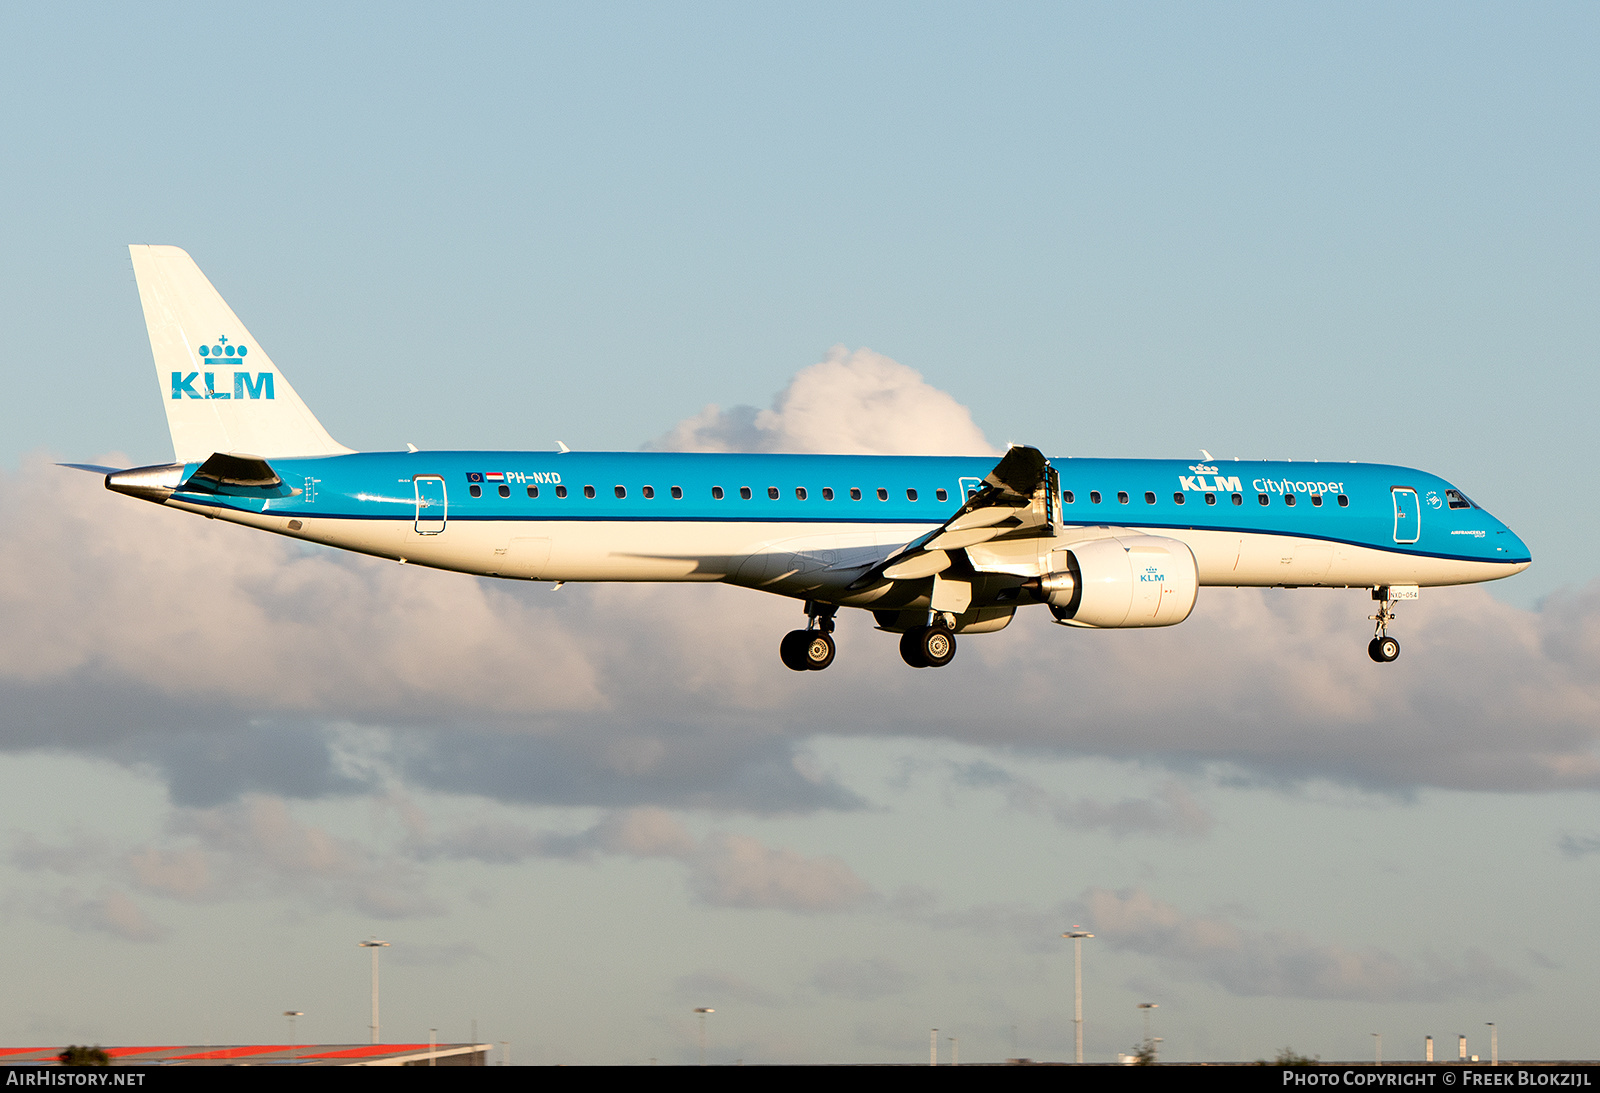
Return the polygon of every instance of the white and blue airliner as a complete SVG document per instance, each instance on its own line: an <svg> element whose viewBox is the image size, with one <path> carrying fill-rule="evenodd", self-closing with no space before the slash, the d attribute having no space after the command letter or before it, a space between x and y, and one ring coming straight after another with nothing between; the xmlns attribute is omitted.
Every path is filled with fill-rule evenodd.
<svg viewBox="0 0 1600 1093"><path fill-rule="evenodd" d="M834 620L839 607L869 609L879 629L900 635L901 656L913 667L943 667L956 653L955 635L998 631L1024 606L1044 606L1063 625L1089 628L1166 627L1188 618L1202 585L1367 588L1378 605L1369 653L1376 662L1394 661L1400 646L1387 632L1395 601L1417 598L1421 587L1474 583L1511 576L1530 565L1530 552L1517 535L1447 481L1423 471L1390 465L1309 462L1059 459L1016 445L1001 458L635 453L464 451L353 452L332 439L185 251L171 246L130 247L176 461L132 469L99 468L109 489L188 512L408 564L527 581L724 582L785 596L803 603L808 625L782 638L780 659L794 671L826 669L835 657Z"/></svg>

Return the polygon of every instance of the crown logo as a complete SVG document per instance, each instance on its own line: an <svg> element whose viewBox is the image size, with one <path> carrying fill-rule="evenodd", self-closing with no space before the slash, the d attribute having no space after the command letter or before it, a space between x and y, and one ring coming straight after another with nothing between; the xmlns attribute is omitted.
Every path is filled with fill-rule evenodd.
<svg viewBox="0 0 1600 1093"><path fill-rule="evenodd" d="M203 358L218 358L223 357L242 358L247 355L248 350L246 346L230 344L228 338L218 335L217 344L209 346L203 344L199 349L199 355Z"/></svg>

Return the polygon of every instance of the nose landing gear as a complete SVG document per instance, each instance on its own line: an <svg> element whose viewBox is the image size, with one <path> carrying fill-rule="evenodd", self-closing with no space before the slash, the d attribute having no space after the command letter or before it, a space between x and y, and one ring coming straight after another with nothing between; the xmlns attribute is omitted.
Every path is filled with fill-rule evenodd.
<svg viewBox="0 0 1600 1093"><path fill-rule="evenodd" d="M1400 642L1386 634L1387 625L1396 618L1392 605L1396 597L1390 587L1373 588L1372 598L1379 603L1378 613L1368 618L1375 621L1375 635L1368 647L1369 656L1375 663L1390 663L1397 659L1400 654ZM1415 592L1407 598L1415 598Z"/></svg>
<svg viewBox="0 0 1600 1093"><path fill-rule="evenodd" d="M788 632L780 644L780 657L785 666L795 671L820 671L832 664L836 654L836 641L831 637L837 605L807 601L808 624L806 629Z"/></svg>

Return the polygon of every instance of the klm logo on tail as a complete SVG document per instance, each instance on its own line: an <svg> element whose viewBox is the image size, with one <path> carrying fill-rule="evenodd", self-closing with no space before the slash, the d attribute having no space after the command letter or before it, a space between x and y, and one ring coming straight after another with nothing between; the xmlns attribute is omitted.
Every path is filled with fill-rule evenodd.
<svg viewBox="0 0 1600 1093"><path fill-rule="evenodd" d="M171 373L171 399L178 400L183 398L228 400L259 399L275 400L273 372L253 373L235 370L232 374L232 392L216 390L216 371L205 371L203 375L203 389L198 391L194 385L202 376L200 371L187 373L176 371ZM201 345L199 355L209 364L241 365L248 352L247 346L230 344L226 337L219 336L215 345Z"/></svg>

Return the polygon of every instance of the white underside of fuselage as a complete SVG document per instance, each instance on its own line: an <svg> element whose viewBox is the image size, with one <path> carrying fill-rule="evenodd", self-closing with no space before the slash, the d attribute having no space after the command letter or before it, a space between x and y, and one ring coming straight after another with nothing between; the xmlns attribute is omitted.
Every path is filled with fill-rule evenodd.
<svg viewBox="0 0 1600 1093"><path fill-rule="evenodd" d="M439 534L419 534L412 520L363 520L243 513L169 501L171 506L326 545L429 567L510 579L583 582L726 582L796 597L810 597L869 607L875 595L845 592L867 569L938 525L692 521L450 521ZM1511 576L1527 565L1432 557L1345 543L1275 534L1165 529L1066 526L1056 536L970 550L969 557L977 571L1031 578L1050 568L1050 554L1084 540L1114 535L1156 534L1183 541L1194 553L1201 586L1374 587L1389 585L1441 586L1474 583Z"/></svg>

